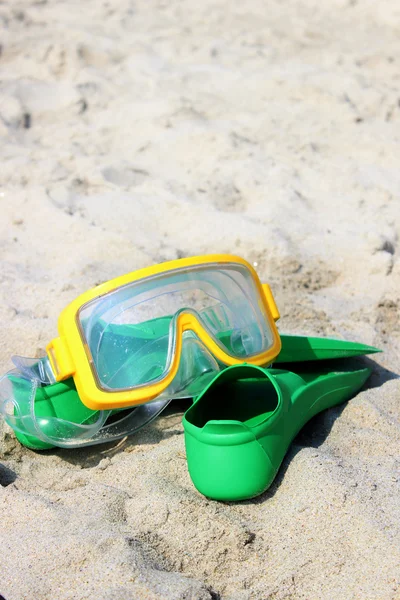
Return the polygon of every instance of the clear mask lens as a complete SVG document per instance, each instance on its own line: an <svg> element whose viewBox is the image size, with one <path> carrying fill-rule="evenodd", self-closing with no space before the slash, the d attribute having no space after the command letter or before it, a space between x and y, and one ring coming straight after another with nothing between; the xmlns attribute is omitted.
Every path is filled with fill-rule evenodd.
<svg viewBox="0 0 400 600"><path fill-rule="evenodd" d="M92 301L83 306L77 314L82 335L88 347L98 385L106 391L132 389L162 380L168 373L176 353L177 333L177 316L183 312L190 312L214 341L230 356L244 360L268 350L274 341L265 310L259 298L259 292L250 273L244 266L234 264L222 267L217 265L179 270L129 284Z"/></svg>

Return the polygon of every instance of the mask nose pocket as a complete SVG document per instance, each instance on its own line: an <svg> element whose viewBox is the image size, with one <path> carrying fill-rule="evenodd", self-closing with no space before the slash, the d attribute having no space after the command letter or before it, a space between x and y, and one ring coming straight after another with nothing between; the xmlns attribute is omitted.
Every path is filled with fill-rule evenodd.
<svg viewBox="0 0 400 600"><path fill-rule="evenodd" d="M220 370L220 366L215 358L196 335L191 330L183 332L181 356L178 371L176 376L171 384L164 393L167 396L173 393L174 397L190 397L196 395L203 389L207 382L213 378Z"/></svg>
<svg viewBox="0 0 400 600"><path fill-rule="evenodd" d="M262 337L259 329L256 324L253 324L234 329L230 338L230 344L233 354L236 356L245 358L259 352L262 347Z"/></svg>

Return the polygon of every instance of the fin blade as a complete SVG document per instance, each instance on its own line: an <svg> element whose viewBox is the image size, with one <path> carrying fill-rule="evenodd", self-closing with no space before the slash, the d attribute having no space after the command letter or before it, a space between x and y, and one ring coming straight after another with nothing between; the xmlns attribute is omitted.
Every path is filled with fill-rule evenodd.
<svg viewBox="0 0 400 600"><path fill-rule="evenodd" d="M381 350L372 346L345 340L319 337L301 336L281 334L282 348L280 353L274 362L277 363L285 363L309 361L332 359L351 357L377 353L381 352Z"/></svg>

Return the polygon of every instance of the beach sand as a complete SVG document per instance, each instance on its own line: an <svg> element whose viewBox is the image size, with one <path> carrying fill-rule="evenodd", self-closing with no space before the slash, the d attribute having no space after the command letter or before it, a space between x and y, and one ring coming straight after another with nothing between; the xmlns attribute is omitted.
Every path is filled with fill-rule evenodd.
<svg viewBox="0 0 400 600"><path fill-rule="evenodd" d="M10 355L42 356L47 343L56 336L58 313L76 296L102 281L162 261L196 254L225 252L241 255L255 265L260 277L271 284L281 310L280 331L351 339L380 347L385 353L359 360L374 369L368 384L352 401L315 417L296 438L271 489L254 500L233 504L208 501L195 490L188 476L181 419L186 403L176 402L153 425L118 443L78 450L57 450L37 453L20 446L9 428L0 423L0 592L6 600L139 600L400 599L400 378L400 168L400 7L397 0L290 0L286 2L209 0L78 1L4 0L0 4L1 41L0 128L1 143L0 236L0 372L11 369Z"/></svg>

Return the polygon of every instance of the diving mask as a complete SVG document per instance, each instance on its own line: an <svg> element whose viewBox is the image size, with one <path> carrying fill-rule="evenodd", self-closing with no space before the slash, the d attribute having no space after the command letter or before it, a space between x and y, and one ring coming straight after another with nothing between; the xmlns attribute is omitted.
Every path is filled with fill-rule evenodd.
<svg viewBox="0 0 400 600"><path fill-rule="evenodd" d="M18 369L6 375L0 385L0 410L17 433L41 439L45 445L77 446L109 441L133 432L157 416L172 398L187 397L199 394L219 370L227 366L244 362L257 365L269 365L279 353L281 346L275 322L279 315L269 287L262 284L253 268L241 258L223 254L177 260L138 271L102 284L80 296L63 311L59 320L59 337L49 343L45 359L13 359ZM49 392L57 382L73 385L67 400L68 389L58 388L56 395ZM122 416L121 408L129 408Z"/></svg>

